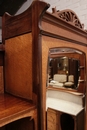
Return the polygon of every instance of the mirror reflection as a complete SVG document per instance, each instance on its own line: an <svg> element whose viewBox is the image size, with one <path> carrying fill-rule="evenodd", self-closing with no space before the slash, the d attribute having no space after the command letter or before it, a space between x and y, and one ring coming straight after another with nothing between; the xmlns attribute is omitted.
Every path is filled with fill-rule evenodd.
<svg viewBox="0 0 87 130"><path fill-rule="evenodd" d="M48 68L48 86L59 87L64 88L77 89L79 87L80 71L80 63L81 57L83 54L83 53L75 49L69 48L55 48L57 49L53 48L55 49L50 49L49 53Z"/></svg>

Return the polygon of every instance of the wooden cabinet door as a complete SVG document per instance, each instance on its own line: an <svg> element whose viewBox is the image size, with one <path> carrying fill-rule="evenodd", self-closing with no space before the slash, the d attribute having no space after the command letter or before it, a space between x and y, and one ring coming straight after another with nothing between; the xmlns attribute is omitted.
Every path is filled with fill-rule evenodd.
<svg viewBox="0 0 87 130"><path fill-rule="evenodd" d="M47 130L60 130L59 127L59 113L56 111L49 108L47 111Z"/></svg>

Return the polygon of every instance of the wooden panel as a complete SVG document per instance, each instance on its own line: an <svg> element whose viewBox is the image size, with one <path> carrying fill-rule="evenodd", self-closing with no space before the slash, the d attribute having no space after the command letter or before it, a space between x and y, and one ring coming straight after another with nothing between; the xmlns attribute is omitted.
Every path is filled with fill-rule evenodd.
<svg viewBox="0 0 87 130"><path fill-rule="evenodd" d="M4 93L4 80L3 77L4 79L3 74L3 66L0 66L0 93Z"/></svg>
<svg viewBox="0 0 87 130"><path fill-rule="evenodd" d="M55 111L48 109L47 114L47 119L54 124L58 124L57 121L58 121L57 116L57 115L56 111Z"/></svg>
<svg viewBox="0 0 87 130"><path fill-rule="evenodd" d="M2 33L4 32L4 34L2 34L3 36L5 39L13 37L26 33L30 32L31 30L32 24L31 19L30 15L31 17L31 10L28 10L28 11L21 14L13 17L7 14L5 14L5 17L2 17L3 22L2 23L4 24L5 21L5 25L3 25L3 32ZM6 16L6 20L5 18Z"/></svg>
<svg viewBox="0 0 87 130"><path fill-rule="evenodd" d="M54 124L55 123L57 123L56 117L56 113L50 112L48 110L47 115L47 117L49 121L50 121Z"/></svg>
<svg viewBox="0 0 87 130"><path fill-rule="evenodd" d="M47 111L47 126L48 130L57 130L59 126L59 121L58 112L49 108Z"/></svg>
<svg viewBox="0 0 87 130"><path fill-rule="evenodd" d="M47 126L48 129L46 130L57 130L57 125L52 123L53 122L48 121L48 128Z"/></svg>
<svg viewBox="0 0 87 130"><path fill-rule="evenodd" d="M2 34L2 41L4 44L4 39L12 38L13 37L27 33L31 32L32 28L32 22L31 17L32 19L31 15L32 17L32 11L30 6L27 10L22 13L18 15L12 16L9 14L8 13L4 13L4 14L2 18L2 31L3 29Z"/></svg>
<svg viewBox="0 0 87 130"><path fill-rule="evenodd" d="M13 38L6 40L5 47L5 90L10 93L24 98L31 99L32 99L32 39L31 34L27 34L23 35Z"/></svg>

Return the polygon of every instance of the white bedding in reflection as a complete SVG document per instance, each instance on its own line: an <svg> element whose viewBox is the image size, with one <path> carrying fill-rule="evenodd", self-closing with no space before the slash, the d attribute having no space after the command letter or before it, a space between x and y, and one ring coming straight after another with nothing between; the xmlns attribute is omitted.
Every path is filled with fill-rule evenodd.
<svg viewBox="0 0 87 130"><path fill-rule="evenodd" d="M52 80L54 81L52 81L48 84L52 86L63 87L63 83L59 83L59 82Z"/></svg>

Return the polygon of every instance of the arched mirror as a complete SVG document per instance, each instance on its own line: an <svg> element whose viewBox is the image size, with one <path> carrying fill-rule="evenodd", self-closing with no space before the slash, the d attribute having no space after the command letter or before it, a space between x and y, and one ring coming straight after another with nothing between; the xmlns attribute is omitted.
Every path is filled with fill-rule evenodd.
<svg viewBox="0 0 87 130"><path fill-rule="evenodd" d="M59 88L64 89L77 91L84 92L85 90L85 82L84 84L85 78L85 54L82 52L78 50L71 48L53 48L49 50L48 67L47 74L48 72L47 84L48 82L47 86L50 87Z"/></svg>

